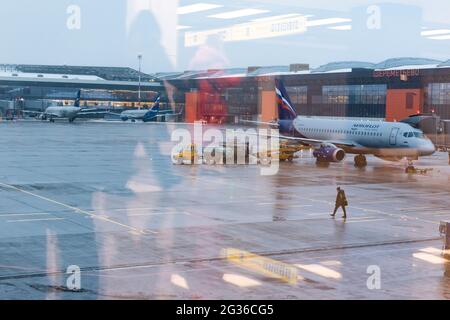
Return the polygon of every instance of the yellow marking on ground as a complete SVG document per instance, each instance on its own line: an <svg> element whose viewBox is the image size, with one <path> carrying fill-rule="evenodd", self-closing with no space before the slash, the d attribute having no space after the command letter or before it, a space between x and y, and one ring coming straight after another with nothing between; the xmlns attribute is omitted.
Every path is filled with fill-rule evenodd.
<svg viewBox="0 0 450 320"><path fill-rule="evenodd" d="M253 271L269 277L279 279L292 285L296 285L298 278L298 272L297 268L291 265L278 261L238 249L228 248L222 250L222 256L230 262L235 264L245 269Z"/></svg>

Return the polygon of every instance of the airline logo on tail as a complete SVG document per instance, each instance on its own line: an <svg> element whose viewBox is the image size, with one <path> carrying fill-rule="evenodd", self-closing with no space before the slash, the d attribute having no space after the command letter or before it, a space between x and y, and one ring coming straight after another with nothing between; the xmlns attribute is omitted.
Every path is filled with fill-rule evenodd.
<svg viewBox="0 0 450 320"><path fill-rule="evenodd" d="M282 81L278 80L276 82L275 92L276 90L277 101L279 113L279 119L282 120L295 119L297 116L295 109L294 109L291 101L284 85Z"/></svg>
<svg viewBox="0 0 450 320"><path fill-rule="evenodd" d="M81 97L81 91L80 89L77 93L77 95L74 105L76 107L80 107Z"/></svg>
<svg viewBox="0 0 450 320"><path fill-rule="evenodd" d="M154 104L152 108L150 109L153 111L157 111L159 110L161 97L159 94L158 96L154 102Z"/></svg>

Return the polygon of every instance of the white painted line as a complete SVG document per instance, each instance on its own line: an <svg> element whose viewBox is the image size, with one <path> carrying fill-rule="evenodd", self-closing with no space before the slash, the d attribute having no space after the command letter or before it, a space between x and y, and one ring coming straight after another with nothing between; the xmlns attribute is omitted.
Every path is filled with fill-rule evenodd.
<svg viewBox="0 0 450 320"><path fill-rule="evenodd" d="M387 219L367 219L365 220L347 220L346 223L354 223L369 222L383 221Z"/></svg>
<svg viewBox="0 0 450 320"><path fill-rule="evenodd" d="M33 222L48 221L52 221L65 220L65 218L48 218L44 219L31 219L13 220L7 220L8 223L12 223L29 222Z"/></svg>
<svg viewBox="0 0 450 320"><path fill-rule="evenodd" d="M311 213L307 215L309 216L324 216L331 215L332 212L323 212L321 213Z"/></svg>
<svg viewBox="0 0 450 320"><path fill-rule="evenodd" d="M415 211L422 210L426 211L435 210L441 210L441 211L446 209L447 208L440 206L442 207L431 207L427 206L429 207L418 207L402 208L398 208L395 210L406 211Z"/></svg>
<svg viewBox="0 0 450 320"><path fill-rule="evenodd" d="M408 201L404 200L391 200L382 199L378 200L366 201L358 202L359 205L370 204L382 204L399 203L405 203Z"/></svg>
<svg viewBox="0 0 450 320"><path fill-rule="evenodd" d="M91 217L95 219L102 220L114 224L143 235L148 234L157 234L157 232L138 229L136 228L119 222L103 216L96 215L85 210L65 204L37 194L18 188L17 187L0 182L0 186L26 194L40 199L72 210L77 213L83 214Z"/></svg>
<svg viewBox="0 0 450 320"><path fill-rule="evenodd" d="M52 215L49 213L24 213L22 214L4 214L0 215L0 217L14 217L19 216L17 217L24 216L35 216Z"/></svg>
<svg viewBox="0 0 450 320"><path fill-rule="evenodd" d="M274 205L277 203L273 202L264 202L256 204L260 206L269 205Z"/></svg>
<svg viewBox="0 0 450 320"><path fill-rule="evenodd" d="M432 215L437 216L442 216L449 215L450 213L450 211L437 211L432 213L434 214Z"/></svg>
<svg viewBox="0 0 450 320"><path fill-rule="evenodd" d="M169 212L163 213L165 212L158 212L160 213L154 212L156 213L142 213L128 214L127 216L131 217L138 216L161 216L168 215L166 216L173 215L190 215L190 214L183 212L172 212L174 213Z"/></svg>
<svg viewBox="0 0 450 320"><path fill-rule="evenodd" d="M288 205L285 207L294 208L300 208L307 207L311 207L314 205Z"/></svg>
<svg viewBox="0 0 450 320"><path fill-rule="evenodd" d="M134 211L151 210L155 210L155 208L153 207L149 207L145 208L145 207L143 208L124 208L110 209L110 211ZM91 210L90 212L96 212Z"/></svg>

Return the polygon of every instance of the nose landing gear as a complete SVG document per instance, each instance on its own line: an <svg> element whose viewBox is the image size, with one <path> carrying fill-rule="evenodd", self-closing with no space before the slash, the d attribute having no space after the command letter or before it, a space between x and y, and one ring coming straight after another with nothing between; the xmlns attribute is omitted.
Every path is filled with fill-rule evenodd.
<svg viewBox="0 0 450 320"><path fill-rule="evenodd" d="M367 160L365 156L363 155L356 155L354 159L354 163L355 167L359 168L363 168L367 166Z"/></svg>
<svg viewBox="0 0 450 320"><path fill-rule="evenodd" d="M408 160L408 165L405 170L405 173L410 174L416 173L417 171L413 164L413 161L412 160Z"/></svg>

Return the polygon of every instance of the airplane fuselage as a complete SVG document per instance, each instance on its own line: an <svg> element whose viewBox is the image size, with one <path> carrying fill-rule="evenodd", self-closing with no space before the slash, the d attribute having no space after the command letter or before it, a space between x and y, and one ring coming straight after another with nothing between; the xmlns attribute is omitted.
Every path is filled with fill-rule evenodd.
<svg viewBox="0 0 450 320"><path fill-rule="evenodd" d="M296 134L306 138L334 142L346 142L348 146L341 146L347 153L358 154L372 154L379 157L387 159L416 158L433 154L435 151L435 147L431 141L423 135L422 131L413 128L408 124L396 122L337 119L313 118L299 116L291 122Z"/></svg>
<svg viewBox="0 0 450 320"><path fill-rule="evenodd" d="M52 106L47 108L43 114L44 117L48 119L61 118L67 118L70 120L74 120L77 116L81 109L80 107L72 106Z"/></svg>
<svg viewBox="0 0 450 320"><path fill-rule="evenodd" d="M149 109L141 109L139 110L131 110L123 111L120 115L121 120L125 121L130 120L134 121L135 120L149 121L154 120L157 114L157 111L153 111Z"/></svg>

